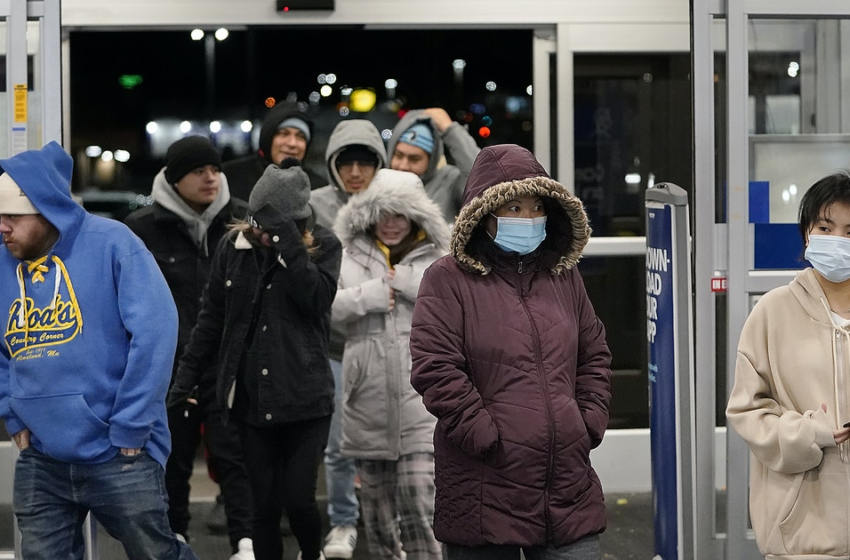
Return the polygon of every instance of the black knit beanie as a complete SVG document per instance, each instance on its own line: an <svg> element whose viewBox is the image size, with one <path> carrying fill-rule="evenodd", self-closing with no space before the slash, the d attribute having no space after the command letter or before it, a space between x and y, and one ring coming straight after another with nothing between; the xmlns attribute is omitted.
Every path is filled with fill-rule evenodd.
<svg viewBox="0 0 850 560"><path fill-rule="evenodd" d="M213 165L220 169L222 164L220 156L209 140L202 136L187 136L171 144L166 153L166 162L165 177L167 182L172 185L177 183L186 175L196 169L209 165Z"/></svg>

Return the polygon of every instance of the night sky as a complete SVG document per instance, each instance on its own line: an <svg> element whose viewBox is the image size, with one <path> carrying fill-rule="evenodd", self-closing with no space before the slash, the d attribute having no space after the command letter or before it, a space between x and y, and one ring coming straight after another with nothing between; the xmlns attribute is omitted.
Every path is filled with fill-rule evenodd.
<svg viewBox="0 0 850 560"><path fill-rule="evenodd" d="M88 144L123 144L137 154L144 152L145 137L144 126L148 121L165 118L196 120L263 118L266 97L284 98L293 91L301 101L318 88L317 75L332 72L339 76L335 86L367 87L375 89L379 103L385 99L384 80L394 77L399 83L396 93L404 109L443 106L454 117L474 103L488 104L494 122L492 144L507 133L507 127L498 130L506 96L528 97L525 90L532 81L532 31L438 30L369 31L351 27L261 27L232 31L226 40L215 43L215 86L212 99L208 95L204 41L191 41L188 30L152 32L73 31L70 36L71 60L71 118L72 150ZM467 61L462 86L455 81L451 62L459 57ZM129 90L119 84L119 75L140 74L143 83ZM321 101L321 110L336 111L339 94ZM521 126L512 126L511 141L530 142L531 132L526 130L523 139L515 138ZM160 162L144 162L145 157L135 158L135 167L146 166L158 166ZM492 80L499 84L496 94L486 91L485 82Z"/></svg>

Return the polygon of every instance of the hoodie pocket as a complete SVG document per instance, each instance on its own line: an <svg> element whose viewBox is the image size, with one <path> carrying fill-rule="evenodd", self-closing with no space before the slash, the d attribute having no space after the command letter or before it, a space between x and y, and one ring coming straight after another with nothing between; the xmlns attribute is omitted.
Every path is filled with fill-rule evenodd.
<svg viewBox="0 0 850 560"><path fill-rule="evenodd" d="M12 408L33 435L33 443L40 451L49 456L62 461L87 461L95 459L107 452L112 446L109 436L109 425L101 420L91 411L82 394L76 393L22 398L14 397L10 400Z"/></svg>
<svg viewBox="0 0 850 560"><path fill-rule="evenodd" d="M842 557L847 554L848 518L846 511L847 481L847 472L843 469L831 472L816 468L798 476L789 490L788 498L792 498L790 510L780 510L779 527L786 553L791 555L804 554L821 554Z"/></svg>

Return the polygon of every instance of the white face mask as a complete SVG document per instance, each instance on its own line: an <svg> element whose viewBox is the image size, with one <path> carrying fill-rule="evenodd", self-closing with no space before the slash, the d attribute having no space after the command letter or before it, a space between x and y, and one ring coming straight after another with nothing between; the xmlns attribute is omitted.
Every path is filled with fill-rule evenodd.
<svg viewBox="0 0 850 560"><path fill-rule="evenodd" d="M805 253L805 257L812 265L814 269L830 282L840 283L850 279L850 238L830 235L810 235Z"/></svg>

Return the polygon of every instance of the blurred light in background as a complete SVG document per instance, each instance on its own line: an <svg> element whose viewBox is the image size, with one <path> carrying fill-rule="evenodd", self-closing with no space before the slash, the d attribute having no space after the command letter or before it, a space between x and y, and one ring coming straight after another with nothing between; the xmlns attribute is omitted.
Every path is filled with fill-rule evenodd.
<svg viewBox="0 0 850 560"><path fill-rule="evenodd" d="M377 99L376 93L369 89L356 89L350 95L351 109L354 111L364 113L371 111L375 107Z"/></svg>
<svg viewBox="0 0 850 560"><path fill-rule="evenodd" d="M625 182L628 184L640 184L641 180L641 178L640 174L636 173L628 173L625 177Z"/></svg>
<svg viewBox="0 0 850 560"><path fill-rule="evenodd" d="M102 148L100 146L93 145L86 147L85 152L86 156L91 157L97 157L101 156L102 152Z"/></svg>

